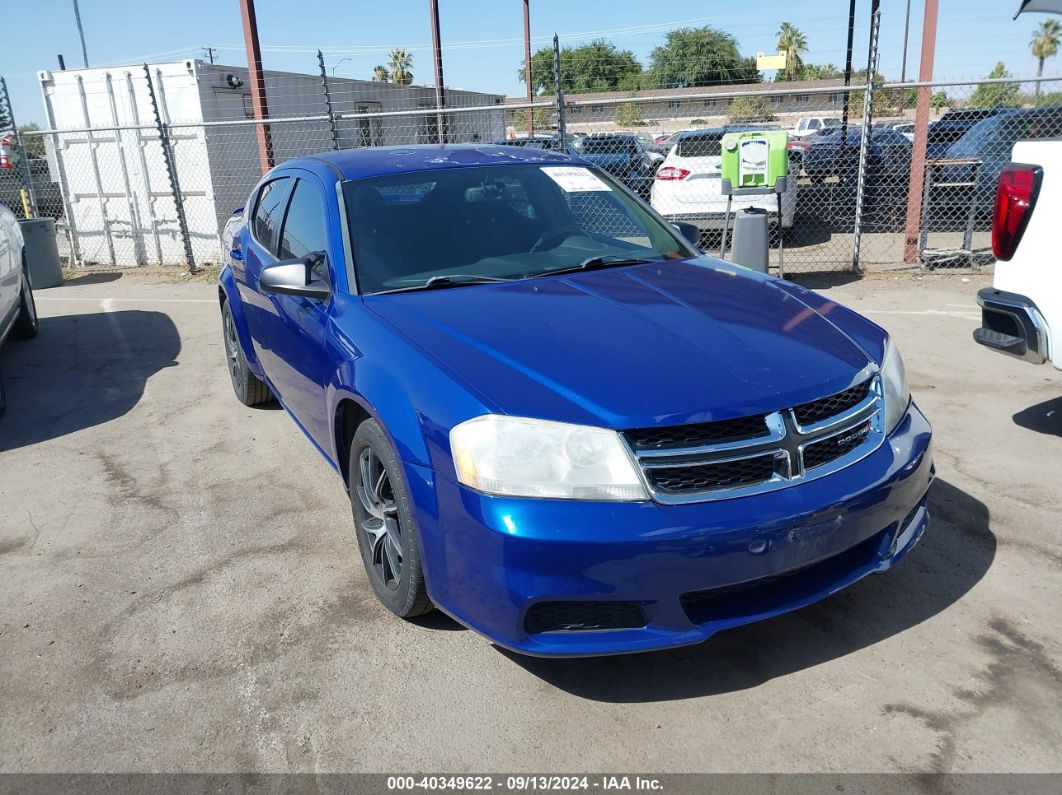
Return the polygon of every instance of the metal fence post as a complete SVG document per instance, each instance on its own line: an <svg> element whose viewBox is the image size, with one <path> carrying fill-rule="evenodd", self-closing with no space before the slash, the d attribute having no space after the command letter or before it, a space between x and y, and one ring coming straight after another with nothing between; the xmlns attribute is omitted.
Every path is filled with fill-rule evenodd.
<svg viewBox="0 0 1062 795"><path fill-rule="evenodd" d="M333 150L337 152L340 148L338 132L332 104L329 84L322 51L318 48L317 56L322 85L322 89L328 120L329 129Z"/></svg>
<svg viewBox="0 0 1062 795"><path fill-rule="evenodd" d="M170 144L168 129L168 125L163 123L152 80L149 67L145 62L143 68L147 83L147 89L160 142L164 161L174 202L180 232L184 246L186 258L190 272L195 275L198 271L195 261L183 203L183 198L180 190L174 157Z"/></svg>
<svg viewBox="0 0 1062 795"><path fill-rule="evenodd" d="M558 36L555 32L553 39L553 61L555 84L557 99L558 128L561 150L565 150L567 145L566 138L566 130L564 97L561 76L560 55L559 40ZM532 115L534 111L532 107L529 111Z"/></svg>
<svg viewBox="0 0 1062 795"><path fill-rule="evenodd" d="M867 167L873 110L873 101L875 90L874 80L878 55L878 39L880 16L880 0L873 0L867 75L867 83L865 92L857 178L855 212L853 238L852 271L857 274L860 269L860 252L862 232L862 219L864 208L864 197L866 186Z"/></svg>
<svg viewBox="0 0 1062 795"><path fill-rule="evenodd" d="M35 217L39 215L36 197L32 181L32 170L29 162L29 158L24 146L14 115L5 79L0 75L0 108L6 116L12 128L14 145L19 159L19 169L22 175L24 187L28 194L28 201L31 215Z"/></svg>

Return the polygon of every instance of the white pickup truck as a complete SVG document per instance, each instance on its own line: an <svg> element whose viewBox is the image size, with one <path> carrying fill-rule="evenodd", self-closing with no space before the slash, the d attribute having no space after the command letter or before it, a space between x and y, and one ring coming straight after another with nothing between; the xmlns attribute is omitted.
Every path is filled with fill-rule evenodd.
<svg viewBox="0 0 1062 795"><path fill-rule="evenodd" d="M23 239L17 219L10 210L0 204L0 347L9 335L17 339L29 339L37 334L38 322L33 294L29 282L24 253ZM0 416L6 408L6 399L2 376L0 373Z"/></svg>
<svg viewBox="0 0 1062 795"><path fill-rule="evenodd" d="M997 259L992 287L978 291L978 302L982 309L982 326L974 331L974 340L987 347L1034 364L1052 363L1062 370L1062 355L1056 354L1055 343L1062 342L1062 317L1062 274L1058 251L1059 221L1062 217L1062 139L1042 140L1020 141L1014 146L1011 163L1004 167L998 181L992 233L993 251Z"/></svg>

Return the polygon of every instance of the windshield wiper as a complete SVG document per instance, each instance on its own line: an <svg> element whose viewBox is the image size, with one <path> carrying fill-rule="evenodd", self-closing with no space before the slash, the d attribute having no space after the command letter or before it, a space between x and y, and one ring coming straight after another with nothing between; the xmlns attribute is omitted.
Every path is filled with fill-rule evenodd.
<svg viewBox="0 0 1062 795"><path fill-rule="evenodd" d="M634 258L615 255L606 255L602 256L593 256L586 259L574 266L550 270L536 274L532 277L538 277L615 267L644 264L654 261L642 258Z"/></svg>
<svg viewBox="0 0 1062 795"><path fill-rule="evenodd" d="M413 291L443 289L453 287L514 281L512 278L467 274L455 274L451 275L439 275L431 277L425 283L374 292L377 295Z"/></svg>

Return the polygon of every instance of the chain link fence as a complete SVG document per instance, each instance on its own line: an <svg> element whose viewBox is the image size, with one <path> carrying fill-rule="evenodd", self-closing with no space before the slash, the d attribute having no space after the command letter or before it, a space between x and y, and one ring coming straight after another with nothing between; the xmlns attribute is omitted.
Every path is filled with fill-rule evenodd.
<svg viewBox="0 0 1062 795"><path fill-rule="evenodd" d="M969 267L989 262L990 221L996 178L1017 139L1062 136L1061 78L984 80L965 83L844 85L840 79L535 96L531 102L493 94L397 83L333 77L320 57L305 73L265 72L266 108L256 109L247 70L192 60L146 66L39 73L48 129L3 138L12 168L0 168L0 201L15 211L54 218L66 243L64 253L70 264L126 267L149 265L211 266L221 263L220 231L262 175L264 165L324 151L418 143L491 143L570 151L608 171L668 219L696 224L707 252L720 252L728 198L720 190L720 141L725 132L752 129L787 129L791 190L780 196L733 198L732 210L760 206L769 213L772 269L788 273L855 270L919 264L926 267ZM916 167L915 98L920 89L933 94L924 168Z"/></svg>

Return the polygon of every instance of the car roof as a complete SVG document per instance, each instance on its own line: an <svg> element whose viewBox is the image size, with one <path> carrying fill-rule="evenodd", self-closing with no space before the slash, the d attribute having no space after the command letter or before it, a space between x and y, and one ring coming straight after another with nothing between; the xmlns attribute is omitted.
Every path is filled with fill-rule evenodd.
<svg viewBox="0 0 1062 795"><path fill-rule="evenodd" d="M350 180L437 169L481 166L580 162L575 158L561 152L518 146L483 144L421 144L362 148L322 153L285 162L276 168L305 168L324 177L328 174Z"/></svg>

